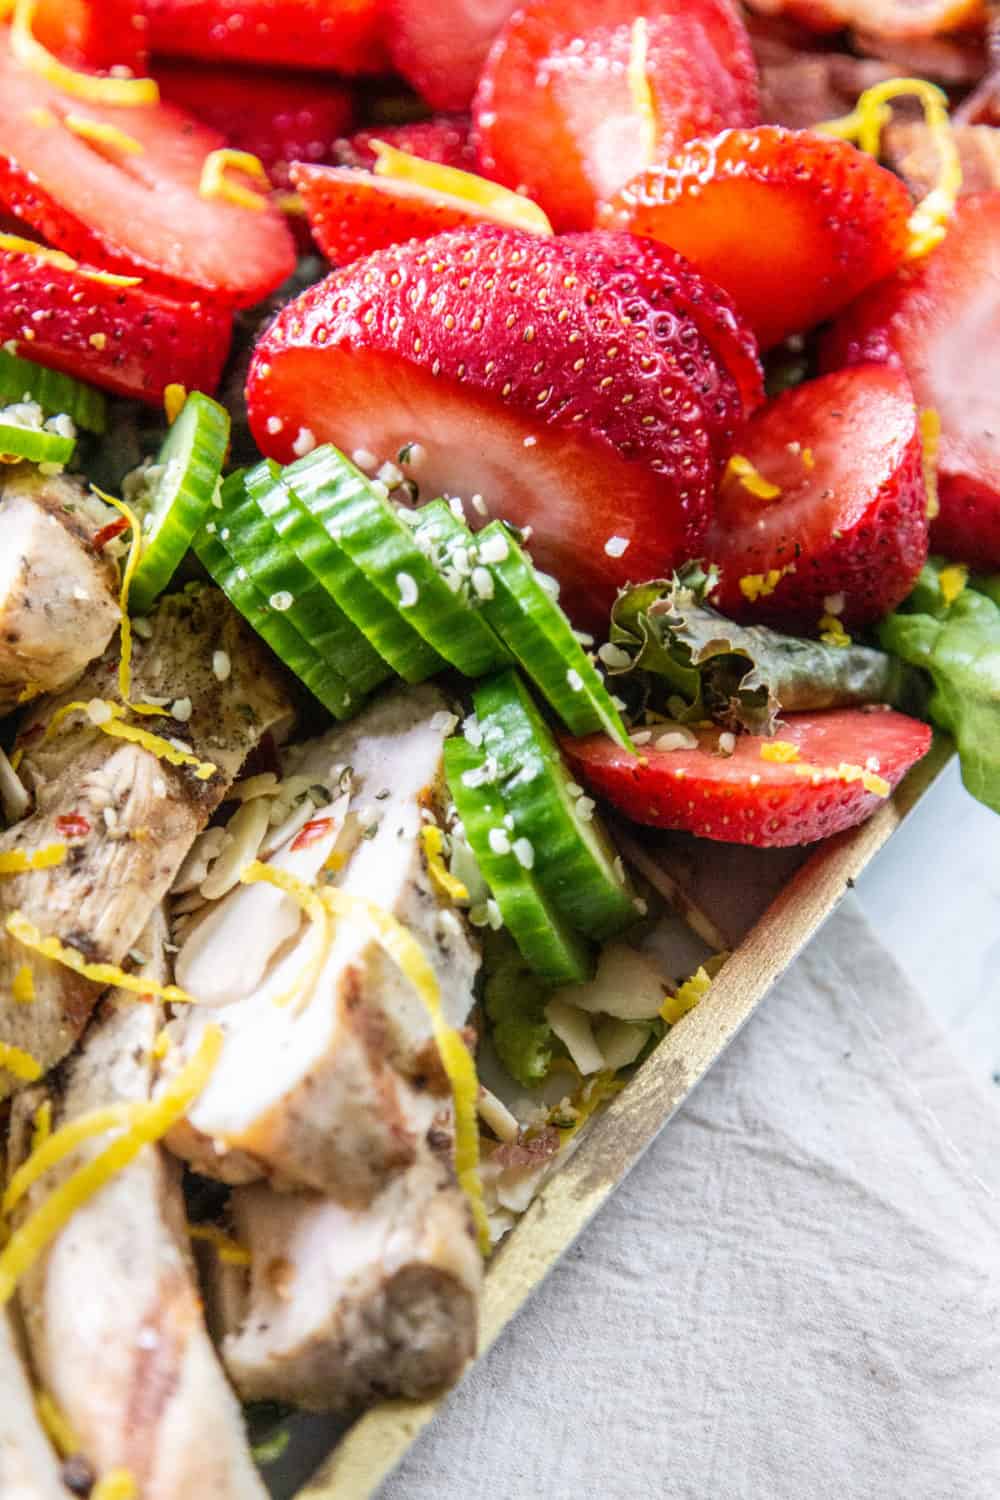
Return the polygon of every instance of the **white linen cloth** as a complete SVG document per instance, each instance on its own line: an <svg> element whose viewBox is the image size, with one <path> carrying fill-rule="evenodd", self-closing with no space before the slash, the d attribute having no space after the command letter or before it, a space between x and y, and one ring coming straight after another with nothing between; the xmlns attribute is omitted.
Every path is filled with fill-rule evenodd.
<svg viewBox="0 0 1000 1500"><path fill-rule="evenodd" d="M1000 1109L951 1055L936 1023L850 900L769 996L725 1056L491 1351L466 1379L378 1494L380 1500L857 1500L993 1500L1000 1495Z"/></svg>

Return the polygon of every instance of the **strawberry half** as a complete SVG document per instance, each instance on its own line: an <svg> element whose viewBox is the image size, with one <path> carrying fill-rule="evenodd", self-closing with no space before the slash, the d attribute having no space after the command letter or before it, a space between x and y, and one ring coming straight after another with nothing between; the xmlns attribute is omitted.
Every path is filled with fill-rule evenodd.
<svg viewBox="0 0 1000 1500"><path fill-rule="evenodd" d="M134 0L39 0L32 21L32 33L46 48L71 66L96 71L107 70L114 66L127 67L139 77L146 73L146 37L145 18Z"/></svg>
<svg viewBox="0 0 1000 1500"><path fill-rule="evenodd" d="M646 20L647 40L645 68L661 149L669 149L694 136L713 133L725 126L752 124L758 119L755 64L745 30L730 0L566 0L531 0L511 18L491 49L473 107L482 171L511 187L525 191L544 207L557 230L591 228L598 205L649 163L644 120L632 96L628 76L637 18Z"/></svg>
<svg viewBox="0 0 1000 1500"><path fill-rule="evenodd" d="M294 246L281 216L266 206L260 211L218 197L206 198L199 191L205 156L226 144L223 138L172 106L116 107L86 103L67 95L16 64L5 41L0 41L0 204L47 240L81 261L140 276L154 289L182 297L212 295L237 305L251 305L289 276L295 264ZM134 144L130 150L80 134L80 122L119 131Z"/></svg>
<svg viewBox="0 0 1000 1500"><path fill-rule="evenodd" d="M372 169L377 155L373 142L377 140L427 161L468 171L477 171L476 154L471 138L471 121L466 114L453 114L392 126L379 126L357 132L349 138L338 142L334 160L340 165Z"/></svg>
<svg viewBox="0 0 1000 1500"><path fill-rule="evenodd" d="M485 226L384 250L332 275L282 310L257 347L246 391L251 428L264 454L286 461L313 442L332 441L348 453L365 449L381 460L416 441L424 455L411 474L426 499L442 493L485 497L469 510L474 524L489 512L533 529L532 550L540 566L557 575L580 622L600 620L626 580L654 576L697 551L705 530L719 464L699 392L715 384L717 359L685 314L650 304L635 277L618 282L613 252L620 237L605 237L605 248Z"/></svg>
<svg viewBox="0 0 1000 1500"><path fill-rule="evenodd" d="M720 731L714 728L696 731L697 748L663 751L645 745L638 756L630 754L604 735L562 740L562 748L574 773L595 793L634 821L659 827L681 829L707 839L766 847L792 846L812 843L865 821L931 745L931 729L919 721L880 706L874 709L840 709L788 715L774 739L740 734L730 755L719 751Z"/></svg>
<svg viewBox="0 0 1000 1500"><path fill-rule="evenodd" d="M516 7L518 0L433 0L387 0L387 32L393 65L435 110L463 110L468 108L493 39Z"/></svg>
<svg viewBox="0 0 1000 1500"><path fill-rule="evenodd" d="M779 487L780 494L766 498L755 492L756 478L741 478L734 464L726 471L705 545L706 556L721 568L721 582L711 601L727 616L764 620L793 630L814 631L821 617L832 613L850 625L873 623L907 596L926 559L928 547L927 501L917 409L903 373L884 366L870 365L825 376L785 392L753 416L740 443L740 455L767 484Z"/></svg>
<svg viewBox="0 0 1000 1500"><path fill-rule="evenodd" d="M136 286L113 285L81 265L72 270L40 254L0 252L0 343L15 342L16 353L117 393L159 405L170 382L211 393L216 387L231 343L232 317L216 304L179 303Z"/></svg>
<svg viewBox="0 0 1000 1500"><path fill-rule="evenodd" d="M324 162L333 160L337 142L355 119L354 93L335 79L315 79L295 72L188 63L158 63L153 71L164 100L183 109L216 132L233 148L251 152L262 161L275 187L288 188L291 162Z"/></svg>
<svg viewBox="0 0 1000 1500"><path fill-rule="evenodd" d="M905 368L920 407L936 409L941 428L938 462L939 515L930 526L933 549L988 569L1000 568L1000 422L997 411L997 393L1000 389L1000 191L970 196L959 201L944 241L927 257L904 266L895 277L874 288L843 314L821 349L826 369L865 360L888 360Z"/></svg>
<svg viewBox="0 0 1000 1500"><path fill-rule="evenodd" d="M292 169L292 179L303 200L312 233L324 255L335 265L345 265L375 251L413 239L426 240L444 231L497 222L497 214L469 199L434 190L417 183L345 167L308 166L297 162Z"/></svg>
<svg viewBox="0 0 1000 1500"><path fill-rule="evenodd" d="M354 74L377 74L389 71L389 59L385 47L381 0L137 0L147 17L150 50L156 55L193 57L212 62L235 61Z"/></svg>
<svg viewBox="0 0 1000 1500"><path fill-rule="evenodd" d="M711 140L691 142L629 183L600 213L603 224L663 240L683 253L731 295L765 348L832 316L868 286L895 271L906 255L911 198L902 181L847 142L774 126L728 131Z"/></svg>

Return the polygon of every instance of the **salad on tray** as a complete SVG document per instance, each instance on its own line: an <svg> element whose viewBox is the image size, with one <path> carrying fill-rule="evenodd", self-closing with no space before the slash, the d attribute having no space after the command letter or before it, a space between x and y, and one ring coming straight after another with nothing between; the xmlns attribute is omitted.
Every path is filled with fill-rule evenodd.
<svg viewBox="0 0 1000 1500"><path fill-rule="evenodd" d="M455 1380L474 1351L484 1261L575 1145L587 1120L706 995L730 944L685 874L722 845L786 851L845 834L878 811L939 734L954 738L969 792L1000 811L1000 22L980 0L526 0L5 0L0 21L0 929L0 1491L6 1500L262 1498L292 1410L354 1412L381 1396L425 1397ZM670 971L656 937L671 912L694 928L702 960Z"/></svg>

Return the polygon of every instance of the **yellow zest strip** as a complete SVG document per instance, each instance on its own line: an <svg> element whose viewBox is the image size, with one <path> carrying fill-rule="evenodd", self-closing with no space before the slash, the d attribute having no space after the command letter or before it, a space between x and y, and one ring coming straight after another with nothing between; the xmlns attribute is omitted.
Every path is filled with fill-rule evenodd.
<svg viewBox="0 0 1000 1500"><path fill-rule="evenodd" d="M968 579L968 567L963 563L949 565L940 571L939 578L939 583L944 604L949 608L966 588Z"/></svg>
<svg viewBox="0 0 1000 1500"><path fill-rule="evenodd" d="M960 156L949 117L947 96L941 88L922 78L897 78L881 82L862 92L854 112L815 127L819 132L855 142L861 150L875 157L879 156L881 131L893 116L888 101L905 95L916 95L924 110L925 122L939 156L940 165L937 184L912 211L908 224L910 235L907 259L916 259L926 255L943 239L961 189L963 176Z"/></svg>
<svg viewBox="0 0 1000 1500"><path fill-rule="evenodd" d="M5 1070L25 1082L34 1082L41 1078L44 1070L38 1061L26 1051L0 1041L0 1070Z"/></svg>
<svg viewBox="0 0 1000 1500"><path fill-rule="evenodd" d="M49 1106L48 1131L37 1141L31 1154L12 1175L2 1201L2 1213L7 1216L44 1174L63 1160L85 1141L113 1130L120 1130L133 1124L147 1106L142 1103L120 1104L101 1107L70 1121L55 1131L51 1132L51 1102Z"/></svg>
<svg viewBox="0 0 1000 1500"><path fill-rule="evenodd" d="M760 747L760 759L767 761L782 764L798 761L800 757L799 749L794 743L776 739L767 742Z"/></svg>
<svg viewBox="0 0 1000 1500"><path fill-rule="evenodd" d="M207 1224L188 1224L188 1234L191 1239L210 1243L215 1249L221 1263L238 1266L249 1266L251 1262L251 1255L248 1249L215 1225Z"/></svg>
<svg viewBox="0 0 1000 1500"><path fill-rule="evenodd" d="M739 579L739 588L744 597L750 602L754 602L773 593L783 577L795 571L795 564L790 564L778 569L771 569L765 574L761 573L745 575Z"/></svg>
<svg viewBox="0 0 1000 1500"><path fill-rule="evenodd" d="M125 155L143 154L144 150L142 143L115 126L75 114L67 114L63 120L64 125L74 134L82 138L108 147Z"/></svg>
<svg viewBox="0 0 1000 1500"><path fill-rule="evenodd" d="M580 1131L599 1106L622 1091L627 1084L610 1071L604 1071L590 1077L571 1101L571 1107L577 1118L568 1126L557 1125L562 1146ZM550 1121L554 1115L558 1119L561 1106L557 1105L549 1113ZM557 1071L554 1062L551 1071Z"/></svg>
<svg viewBox="0 0 1000 1500"><path fill-rule="evenodd" d="M230 148L222 148L208 153L203 164L199 187L199 195L204 199L221 198L240 206L259 212L265 210L270 203L267 196L228 179L225 172L231 168L238 170L269 188L270 180L261 160L251 153Z"/></svg>
<svg viewBox="0 0 1000 1500"><path fill-rule="evenodd" d="M469 1201L482 1253L488 1255L491 1242L479 1171L478 1099L479 1089L474 1060L460 1035L446 1023L442 1014L440 991L436 976L423 950L410 931L387 912L371 902L335 888L326 888L321 897L335 915L360 917L372 926L379 944L413 986L428 1012L441 1061L452 1088L455 1117L455 1168L458 1181Z"/></svg>
<svg viewBox="0 0 1000 1500"><path fill-rule="evenodd" d="M156 1036L151 1051L152 1057L158 1061L164 1060L170 1052L172 1045L171 1039L167 1027L162 1027Z"/></svg>
<svg viewBox="0 0 1000 1500"><path fill-rule="evenodd" d="M77 71L57 59L34 37L33 24L38 0L16 0L11 31L11 49L16 60L24 67L39 74L51 85L64 93L91 103L128 107L155 106L159 101L159 89L154 79L102 77Z"/></svg>
<svg viewBox="0 0 1000 1500"><path fill-rule="evenodd" d="M147 977L127 973L117 966L109 963L91 963L77 950L65 946L55 937L42 935L37 927L18 910L7 916L5 930L25 947L95 983L113 987L141 996L173 1003L196 1004L195 998L174 984L162 985Z"/></svg>
<svg viewBox="0 0 1000 1500"><path fill-rule="evenodd" d="M428 191L445 194L479 208L496 220L531 232L548 235L553 233L550 221L539 205L532 200L475 174L456 168L432 163L378 140L371 140L369 144L377 155L372 171L377 175L411 183Z"/></svg>
<svg viewBox="0 0 1000 1500"><path fill-rule="evenodd" d="M927 517L931 520L936 519L940 511L940 505L938 491L938 458L941 427L940 417L937 410L931 407L922 409L919 415L919 428L922 445L922 457L923 475L927 497Z"/></svg>
<svg viewBox="0 0 1000 1500"><path fill-rule="evenodd" d="M137 1500L139 1492L137 1482L132 1472L122 1467L108 1472L90 1492L90 1500Z"/></svg>
<svg viewBox="0 0 1000 1500"><path fill-rule="evenodd" d="M81 1452L82 1446L69 1420L48 1391L40 1390L35 1394L35 1407L40 1424L61 1458L67 1459Z"/></svg>
<svg viewBox="0 0 1000 1500"><path fill-rule="evenodd" d="M435 824L427 824L422 827L421 834L424 855L432 883L443 897L455 904L469 900L469 893L467 887L447 869L442 856L443 836L441 829Z"/></svg>
<svg viewBox="0 0 1000 1500"><path fill-rule="evenodd" d="M35 1002L36 995L33 972L30 965L24 964L18 968L12 983L12 998L16 1004L30 1004Z"/></svg>
<svg viewBox="0 0 1000 1500"><path fill-rule="evenodd" d="M649 77L648 62L648 30L646 18L640 15L634 21L631 30L629 59L627 67L627 79L633 109L640 122L640 134L645 165L651 164L655 156L658 139L658 121Z"/></svg>
<svg viewBox="0 0 1000 1500"><path fill-rule="evenodd" d="M289 872L255 860L239 876L243 884L267 883L294 899L314 925L314 937L310 954L299 976L290 988L276 997L274 1004L283 1007L297 999L304 1005L311 996L328 953L332 937L328 908L317 891Z"/></svg>
<svg viewBox="0 0 1000 1500"><path fill-rule="evenodd" d="M132 582L142 552L142 536L141 525L134 511L124 502L93 486L93 491L100 499L118 512L128 522L131 536L129 551L121 577L119 603L121 650L118 677L120 694L124 703L138 712L162 716L165 710L147 705L131 705L131 664L133 643L131 622L128 610L129 595Z"/></svg>
<svg viewBox="0 0 1000 1500"><path fill-rule="evenodd" d="M832 646L844 648L850 646L853 638L845 631L842 621L832 614L826 613L819 619L820 639L824 643Z"/></svg>
<svg viewBox="0 0 1000 1500"><path fill-rule="evenodd" d="M218 769L214 763L202 761L192 754L178 749L160 736L123 721L119 718L114 717L96 726L103 732L113 737L137 744L159 758L174 766L191 766L197 780L208 781ZM150 711L150 706L142 705L146 712ZM137 705L129 705L135 710Z"/></svg>
<svg viewBox="0 0 1000 1500"><path fill-rule="evenodd" d="M695 973L679 987L675 994L667 996L659 1012L661 1018L671 1025L675 1024L701 1001L709 991L712 981L704 966L700 966Z"/></svg>
<svg viewBox="0 0 1000 1500"><path fill-rule="evenodd" d="M37 1108L34 1115L31 1145L31 1151L35 1152L48 1140L51 1134L52 1112L52 1102L47 1097Z"/></svg>
<svg viewBox="0 0 1000 1500"><path fill-rule="evenodd" d="M307 217L307 212L305 201L301 194L293 192L282 192L274 195L274 204L284 214L295 217Z"/></svg>
<svg viewBox="0 0 1000 1500"><path fill-rule="evenodd" d="M66 859L66 845L60 841L38 849L30 856L20 849L0 853L0 875L15 875L33 871L49 869L61 865Z"/></svg>
<svg viewBox="0 0 1000 1500"><path fill-rule="evenodd" d="M57 1187L11 1236L0 1256L0 1307L8 1303L23 1275L79 1209L137 1157L146 1146L162 1138L184 1116L208 1083L222 1049L222 1030L214 1024L207 1027L197 1051L157 1100L141 1105L142 1115L115 1140Z"/></svg>
<svg viewBox="0 0 1000 1500"><path fill-rule="evenodd" d="M728 461L722 480L723 484L734 479L738 480L747 492L765 501L776 499L782 492L780 487L767 480L743 454L733 454Z"/></svg>
<svg viewBox="0 0 1000 1500"><path fill-rule="evenodd" d="M163 400L165 414L169 425L173 424L182 411L187 399L187 391L183 384L177 383L168 383L164 389Z"/></svg>
<svg viewBox="0 0 1000 1500"><path fill-rule="evenodd" d="M75 272L89 279L110 285L126 287L139 285L143 278L135 276L124 276L83 267L71 256L18 235L0 234L0 251L28 255L37 261L66 271Z"/></svg>

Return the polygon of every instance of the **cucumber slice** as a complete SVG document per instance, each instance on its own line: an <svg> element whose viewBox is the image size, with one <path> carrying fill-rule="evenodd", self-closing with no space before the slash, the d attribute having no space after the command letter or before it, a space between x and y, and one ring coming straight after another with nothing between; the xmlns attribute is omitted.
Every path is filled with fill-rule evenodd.
<svg viewBox="0 0 1000 1500"><path fill-rule="evenodd" d="M153 471L158 477L135 504L143 523L143 547L130 590L130 612L145 613L165 588L211 511L229 441L230 419L227 410L200 392L192 392L172 425L158 455Z"/></svg>
<svg viewBox="0 0 1000 1500"><path fill-rule="evenodd" d="M107 403L104 393L62 372L50 369L0 349L0 406L20 402L26 399L36 401L48 418L65 412L77 426L98 434L105 433L107 417Z"/></svg>
<svg viewBox="0 0 1000 1500"><path fill-rule="evenodd" d="M503 838L512 839L504 823L506 810L497 786L482 780L487 755L467 742L463 737L449 739L444 746L444 765L447 784L465 829L466 836L505 923L529 965L538 973L554 983L582 982L593 973L593 957L586 942L571 930L553 907L531 871L523 867L513 852L498 852L490 838L498 829Z"/></svg>
<svg viewBox="0 0 1000 1500"><path fill-rule="evenodd" d="M358 705L350 689L297 631L283 613L274 610L250 580L246 570L233 559L219 537L217 523L210 522L216 529L210 532L206 526L194 539L193 548L200 561L237 610L271 648L284 664L337 719L351 717ZM227 484L242 483L242 474L230 475Z"/></svg>
<svg viewBox="0 0 1000 1500"><path fill-rule="evenodd" d="M387 605L384 598L329 533L330 517L336 510L340 490L354 479L345 479L341 457L331 447L320 448L282 471L269 464L258 465L247 475L248 489L275 529L394 672L408 682L420 682L442 670L446 664L397 610Z"/></svg>
<svg viewBox="0 0 1000 1500"><path fill-rule="evenodd" d="M378 493L366 476L335 449L328 448L330 465L341 469L335 500L324 516L324 524L343 550L385 599L444 660L467 676L476 677L495 668L502 660L493 634L478 614L468 608L465 598L450 589L434 565L415 543L413 531L400 517L395 507ZM293 489L298 489L293 467L286 471L286 480Z"/></svg>
<svg viewBox="0 0 1000 1500"><path fill-rule="evenodd" d="M486 568L493 581L493 593L482 601L483 614L572 734L580 736L603 731L627 750L633 749L628 734L601 676L575 636L566 614L541 584L533 564L500 521L488 524L474 539L479 565Z"/></svg>
<svg viewBox="0 0 1000 1500"><path fill-rule="evenodd" d="M39 463L65 464L72 456L76 445L75 440L40 428L34 428L0 421L0 454L7 455Z"/></svg>
<svg viewBox="0 0 1000 1500"><path fill-rule="evenodd" d="M518 672L508 669L477 686L473 698L485 750L496 762L502 798L514 821L516 836L528 839L534 853L534 869L545 892L570 923L579 930L601 941L636 920L634 897L621 863L588 799L583 802L584 814L570 788L573 784L557 744Z"/></svg>
<svg viewBox="0 0 1000 1500"><path fill-rule="evenodd" d="M391 670L302 561L261 508L246 482L243 487L223 487L223 510L217 515L217 525L226 530L225 545L233 557L247 572L254 585L267 601L282 594L292 601L285 613L294 627L345 682L350 684L359 700L391 676Z"/></svg>

